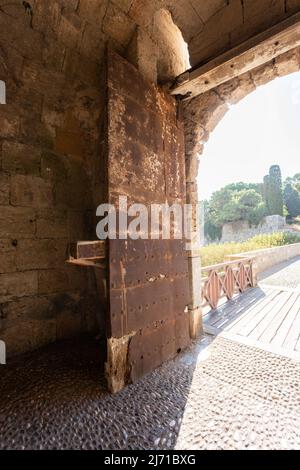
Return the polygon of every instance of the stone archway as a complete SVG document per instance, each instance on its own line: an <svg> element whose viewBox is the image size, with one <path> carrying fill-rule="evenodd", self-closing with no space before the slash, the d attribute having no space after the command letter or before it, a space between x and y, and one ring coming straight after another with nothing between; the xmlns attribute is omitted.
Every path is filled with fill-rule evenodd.
<svg viewBox="0 0 300 470"><path fill-rule="evenodd" d="M198 202L198 195L197 178L199 170L200 157L203 153L205 144L208 140L210 135L228 111L230 106L239 102L258 87L264 85L277 78L282 77L300 70L300 48L297 47L252 70L222 84L183 103L183 112L185 128L186 181L187 187L187 201L196 206ZM191 327L194 336L201 331L202 324L201 301L200 289L201 283L201 262L199 252L192 253L190 255L190 279L192 304L190 305ZM197 224L195 220L195 229L197 229Z"/></svg>

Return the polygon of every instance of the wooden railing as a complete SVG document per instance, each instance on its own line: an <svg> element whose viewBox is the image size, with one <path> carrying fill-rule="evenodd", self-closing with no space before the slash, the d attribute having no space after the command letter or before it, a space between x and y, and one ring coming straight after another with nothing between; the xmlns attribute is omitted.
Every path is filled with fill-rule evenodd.
<svg viewBox="0 0 300 470"><path fill-rule="evenodd" d="M234 294L239 292L242 293L247 289L255 286L255 281L253 271L254 258L243 258L235 261L231 261L216 265L202 268L202 293L203 307L208 305L213 309L217 308L221 299L225 297L229 300L233 299Z"/></svg>

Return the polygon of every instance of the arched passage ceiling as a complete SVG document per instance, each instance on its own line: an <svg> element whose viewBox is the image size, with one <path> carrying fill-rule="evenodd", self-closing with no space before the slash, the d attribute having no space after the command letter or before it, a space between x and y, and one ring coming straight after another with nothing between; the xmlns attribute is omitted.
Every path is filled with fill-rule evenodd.
<svg viewBox="0 0 300 470"><path fill-rule="evenodd" d="M19 2L7 2L0 7L0 39L3 39L1 46L0 55L5 62L6 72L11 68L10 62L17 53L30 60L40 54L49 67L55 60L55 69L68 69L70 64L73 73L75 60L79 69L84 68L84 76L95 77L95 70L101 62L106 41L110 41L121 55L125 53L138 27L143 31L155 42L155 34L153 27L155 12L162 8L169 10L175 23L180 29L189 48L191 65L196 66L220 54L268 28L300 10L300 0L89 0L54 0L50 2L39 0L30 0L34 16L25 15L23 4ZM2 63L0 61L0 74L4 75L5 71ZM42 50L44 41L47 47ZM26 41L21 40L24 34Z"/></svg>
<svg viewBox="0 0 300 470"><path fill-rule="evenodd" d="M156 11L161 8L167 8L171 13L174 21L180 29L189 47L192 65L198 64L238 44L300 10L300 0L150 0L123 0L105 1L101 0L87 1L82 2L94 6L98 3L99 9L103 11L103 30L109 34L114 40L122 42L125 47L134 26L139 25L152 35L153 18ZM126 22L121 18L126 15Z"/></svg>

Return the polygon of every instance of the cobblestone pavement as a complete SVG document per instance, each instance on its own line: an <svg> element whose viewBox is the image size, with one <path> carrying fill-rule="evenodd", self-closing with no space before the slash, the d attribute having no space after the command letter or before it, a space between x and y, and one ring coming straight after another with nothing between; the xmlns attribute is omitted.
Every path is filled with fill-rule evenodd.
<svg viewBox="0 0 300 470"><path fill-rule="evenodd" d="M259 281L264 284L283 287L294 289L300 289L300 257L296 257L291 260L281 263L264 272L260 277Z"/></svg>
<svg viewBox="0 0 300 470"><path fill-rule="evenodd" d="M300 449L300 363L220 338L205 337L193 344L191 348L146 377L115 396L105 393L99 345L95 342L68 342L48 347L40 351L25 355L0 369L0 449L182 449L246 449L253 448Z"/></svg>

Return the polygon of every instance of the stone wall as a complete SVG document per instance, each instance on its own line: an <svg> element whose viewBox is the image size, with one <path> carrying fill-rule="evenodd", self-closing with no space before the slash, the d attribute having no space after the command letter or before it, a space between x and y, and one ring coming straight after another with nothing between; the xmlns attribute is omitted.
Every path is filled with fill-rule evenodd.
<svg viewBox="0 0 300 470"><path fill-rule="evenodd" d="M6 104L0 106L0 338L6 342L8 355L26 351L56 340L87 331L104 333L104 309L99 303L94 273L65 265L68 242L95 238L94 209L101 200L104 187L104 173L101 167L101 147L100 130L103 104L102 67L102 48L97 46L93 25L93 10L81 7L79 12L75 12L78 1L32 1L33 20L16 1L0 12L0 78L5 81L7 90Z"/></svg>
<svg viewBox="0 0 300 470"><path fill-rule="evenodd" d="M155 37L154 14L161 8L168 9L188 44L193 65L219 53L300 9L300 0L142 0L29 0L26 5L21 0L0 3L0 79L6 83L7 105L0 105L0 336L7 341L8 354L26 351L63 337L83 331L101 329L95 318L101 316L93 274L65 266L66 248L70 241L95 238L94 208L106 198L106 172L102 152L104 136L105 117L102 111L105 92L102 79L104 50L108 41L111 47L130 59L151 81L156 79L158 58L163 69L164 49ZM235 102L261 83L288 72L285 61L276 60L276 74L272 64L242 77L188 103L185 110L187 145L187 186L189 203L196 199L197 154L211 131L227 110L227 102ZM290 61L293 70L298 68L298 51L294 52Z"/></svg>
<svg viewBox="0 0 300 470"><path fill-rule="evenodd" d="M191 0L195 9L200 16L203 22L202 29L189 40L189 46L191 57L191 62L193 65L202 63L215 56L235 46L281 21L288 16L300 10L300 0L221 0L207 1Z"/></svg>
<svg viewBox="0 0 300 470"><path fill-rule="evenodd" d="M255 275L259 277L260 274L272 267L282 262L287 261L296 257L300 255L300 243L289 245L284 246L265 249L233 255L227 257L227 259L233 261L240 258L245 257L253 257L255 260L254 267L254 271Z"/></svg>
<svg viewBox="0 0 300 470"><path fill-rule="evenodd" d="M153 41L154 13L149 17L150 26L143 23L143 13L139 9L143 2L96 0L31 0L25 9L22 0L0 4L0 78L6 85L6 105L0 105L0 338L6 341L8 355L30 350L56 340L85 331L104 332L104 305L100 304L93 272L65 265L68 244L73 241L95 239L95 207L107 200L107 170L103 154L106 136L104 57L107 45L130 59L149 80L156 81L158 57L164 54L153 54L159 46ZM164 2L158 2L155 11L159 10ZM136 38L136 47L130 48Z"/></svg>
<svg viewBox="0 0 300 470"><path fill-rule="evenodd" d="M250 226L249 221L239 221L231 223L225 224L222 229L222 234L221 243L232 242L241 242L249 239L257 235L275 233L273 232L291 231L288 229L286 229L286 221L284 217L278 216L268 216L263 219L261 223L257 226Z"/></svg>

